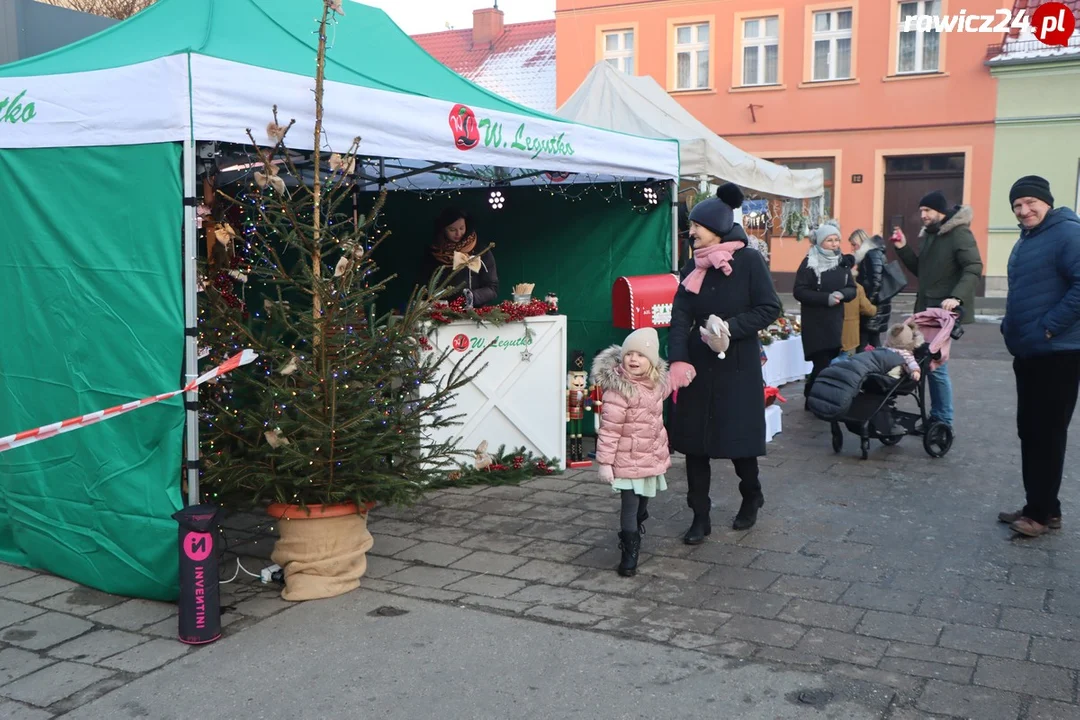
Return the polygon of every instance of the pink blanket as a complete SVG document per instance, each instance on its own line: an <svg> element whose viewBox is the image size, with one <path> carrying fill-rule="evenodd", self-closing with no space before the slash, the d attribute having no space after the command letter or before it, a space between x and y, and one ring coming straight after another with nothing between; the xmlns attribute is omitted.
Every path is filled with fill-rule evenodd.
<svg viewBox="0 0 1080 720"><path fill-rule="evenodd" d="M956 316L951 312L938 308L931 308L915 314L910 318L918 328L929 344L929 348L932 353L941 352L941 359L931 361L930 370L935 370L943 364L948 361L951 342L951 333L956 321Z"/></svg>

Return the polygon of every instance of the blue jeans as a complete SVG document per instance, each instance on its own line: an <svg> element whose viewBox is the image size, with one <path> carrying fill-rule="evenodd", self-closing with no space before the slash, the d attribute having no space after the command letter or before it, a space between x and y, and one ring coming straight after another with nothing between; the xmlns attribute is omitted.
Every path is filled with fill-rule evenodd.
<svg viewBox="0 0 1080 720"><path fill-rule="evenodd" d="M928 381L931 404L930 419L939 421L953 426L953 394L951 382L948 373L947 362L928 374Z"/></svg>
<svg viewBox="0 0 1080 720"><path fill-rule="evenodd" d="M830 366L842 361L850 360L854 355L854 353L850 352L841 351L839 355L830 362Z"/></svg>

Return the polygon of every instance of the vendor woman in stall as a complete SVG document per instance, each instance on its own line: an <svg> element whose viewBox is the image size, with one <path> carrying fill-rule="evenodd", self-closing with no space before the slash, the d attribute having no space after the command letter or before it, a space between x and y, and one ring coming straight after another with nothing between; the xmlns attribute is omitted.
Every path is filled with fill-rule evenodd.
<svg viewBox="0 0 1080 720"><path fill-rule="evenodd" d="M481 307L498 303L499 284L495 260L491 249L478 256L473 255L478 246L477 234L467 213L457 208L445 208L435 221L433 244L427 250L420 273L419 282L429 283L438 269L443 268L452 275L450 294L446 296L447 301L463 296L468 307Z"/></svg>

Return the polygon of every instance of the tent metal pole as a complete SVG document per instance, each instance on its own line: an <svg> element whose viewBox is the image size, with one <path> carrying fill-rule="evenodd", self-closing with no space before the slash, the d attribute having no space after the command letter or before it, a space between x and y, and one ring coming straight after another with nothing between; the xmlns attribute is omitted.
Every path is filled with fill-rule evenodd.
<svg viewBox="0 0 1080 720"><path fill-rule="evenodd" d="M185 201L183 219L185 322L185 382L190 382L198 377L197 298L197 229L196 225L197 209L195 204L196 194L196 150L193 138L184 142L183 155L183 184ZM185 394L186 426L185 470L187 475L188 505L199 504L199 465L198 388Z"/></svg>
<svg viewBox="0 0 1080 720"><path fill-rule="evenodd" d="M679 230L678 222L679 218L678 213L678 179L671 180L671 195L672 199L671 203L672 223L672 271L678 273L680 269L679 266Z"/></svg>

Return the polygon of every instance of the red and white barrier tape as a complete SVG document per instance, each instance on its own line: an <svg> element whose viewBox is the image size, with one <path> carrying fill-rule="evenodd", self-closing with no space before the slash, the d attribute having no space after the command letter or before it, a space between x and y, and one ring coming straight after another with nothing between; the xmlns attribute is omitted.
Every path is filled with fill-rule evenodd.
<svg viewBox="0 0 1080 720"><path fill-rule="evenodd" d="M166 400L194 389L200 384L230 372L239 367L250 363L259 355L250 349L245 349L178 390L141 399L103 410L0 438L0 452L36 442L90 425L160 401Z"/></svg>

